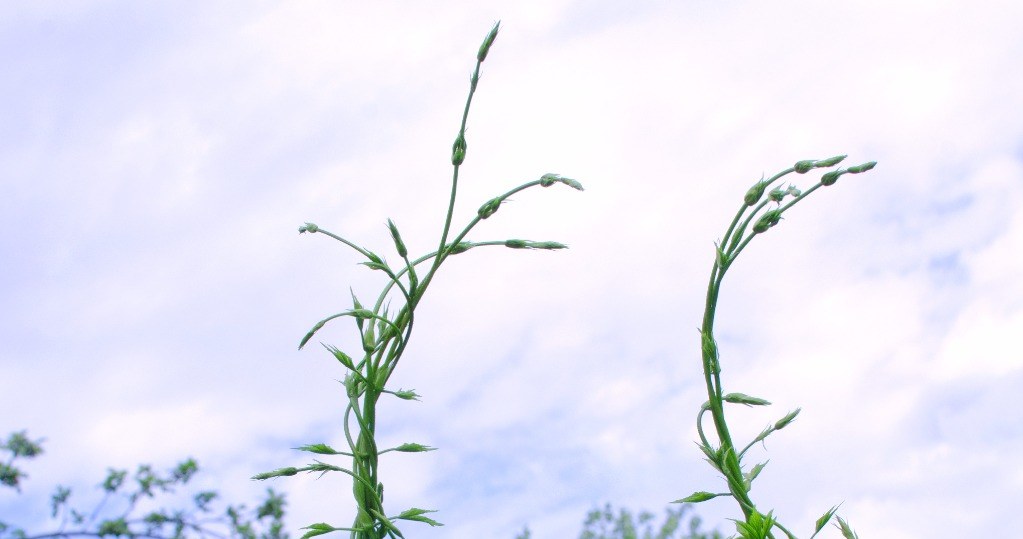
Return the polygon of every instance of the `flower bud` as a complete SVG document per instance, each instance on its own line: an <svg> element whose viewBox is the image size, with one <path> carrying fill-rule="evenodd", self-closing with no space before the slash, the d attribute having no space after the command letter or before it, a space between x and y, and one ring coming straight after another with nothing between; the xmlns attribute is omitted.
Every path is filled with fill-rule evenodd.
<svg viewBox="0 0 1023 539"><path fill-rule="evenodd" d="M488 201L479 208L478 214L481 219L486 219L495 213L498 209L502 203L503 199L499 198L495 198Z"/></svg>
<svg viewBox="0 0 1023 539"><path fill-rule="evenodd" d="M769 405L772 403L762 398L754 397L741 393L730 393L723 396L722 399L726 402L739 404L743 404L748 406Z"/></svg>
<svg viewBox="0 0 1023 539"><path fill-rule="evenodd" d="M425 452L434 450L437 448L426 446L422 444L416 443L405 443L398 446L393 449L399 452Z"/></svg>
<svg viewBox="0 0 1023 539"><path fill-rule="evenodd" d="M814 160L802 160L795 163L794 168L795 172L799 174L803 174L814 168L816 163Z"/></svg>
<svg viewBox="0 0 1023 539"><path fill-rule="evenodd" d="M779 188L774 188L769 192L768 196L771 201L776 202L780 202L788 192Z"/></svg>
<svg viewBox="0 0 1023 539"><path fill-rule="evenodd" d="M846 173L846 170L838 170L834 171L831 171L824 174L821 179L821 184L825 186L830 186L836 183L838 179L842 174Z"/></svg>
<svg viewBox="0 0 1023 539"><path fill-rule="evenodd" d="M395 225L391 219L388 219L387 224L397 251L400 257L406 258L408 253L405 245Z"/></svg>
<svg viewBox="0 0 1023 539"><path fill-rule="evenodd" d="M802 408L798 408L791 412L775 423L774 426L775 430L780 430L785 427L793 421L800 412Z"/></svg>
<svg viewBox="0 0 1023 539"><path fill-rule="evenodd" d="M762 179L748 190L744 197L744 202L747 206L751 207L757 204L763 195L768 183Z"/></svg>
<svg viewBox="0 0 1023 539"><path fill-rule="evenodd" d="M469 242L460 242L456 244L449 245L448 250L448 254L452 255L459 254L463 253L473 247L473 244Z"/></svg>
<svg viewBox="0 0 1023 539"><path fill-rule="evenodd" d="M496 38L499 31L500 21L498 21L486 37L479 49L477 56L478 62L483 62Z"/></svg>
<svg viewBox="0 0 1023 539"><path fill-rule="evenodd" d="M316 233L318 230L318 226L312 223L305 223L305 225L299 227L299 234L307 232L312 233Z"/></svg>
<svg viewBox="0 0 1023 539"><path fill-rule="evenodd" d="M848 168L847 171L854 174L868 171L874 168L877 163L873 161L865 163Z"/></svg>
<svg viewBox="0 0 1023 539"><path fill-rule="evenodd" d="M815 161L814 168L826 168L834 166L844 160L847 155L839 155L827 159Z"/></svg>
<svg viewBox="0 0 1023 539"><path fill-rule="evenodd" d="M753 229L754 233L763 233L769 228L775 226L780 221L781 215L781 210L776 209L765 212L755 224Z"/></svg>
<svg viewBox="0 0 1023 539"><path fill-rule="evenodd" d="M463 134L459 133L452 147L452 155L451 160L453 165L458 166L464 162L466 150L466 142Z"/></svg>

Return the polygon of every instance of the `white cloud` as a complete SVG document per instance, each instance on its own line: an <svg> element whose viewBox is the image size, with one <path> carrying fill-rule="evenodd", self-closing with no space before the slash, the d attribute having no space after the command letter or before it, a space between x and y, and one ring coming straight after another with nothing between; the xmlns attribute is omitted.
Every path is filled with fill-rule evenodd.
<svg viewBox="0 0 1023 539"><path fill-rule="evenodd" d="M555 254L482 248L451 260L422 305L414 342L393 381L422 393L424 402L384 404L380 436L438 446L439 452L385 460L388 504L438 507L444 529L415 528L417 537L512 536L528 520L538 537L572 535L586 508L603 500L653 510L694 490L721 486L692 444L694 415L703 398L696 331L713 245L750 183L795 161L848 151L852 163L876 158L878 169L817 193L750 248L726 279L718 323L727 387L772 399L770 410L734 410L736 435L753 433L791 408L803 406L801 419L768 442L769 465L755 490L802 533L826 507L845 499L844 513L864 537L947 537L958 528L993 537L1012 510L1004 500L1023 480L1001 470L1019 452L1020 433L1004 420L1019 389L1020 364L1010 340L1023 321L1020 120L1023 78L1012 69L1021 47L1012 4L830 4L795 2L619 7L612 3L527 2L504 6L320 3L272 6L198 5L148 12L100 3L72 14L20 9L5 23L35 30L7 33L9 75L0 87L0 163L11 187L0 204L0 366L1 426L51 438L50 469L32 481L70 474L87 486L98 481L81 471L195 454L221 487L242 498L263 489L238 478L304 460L288 448L324 440L340 445L341 369L317 346L295 354L297 340L317 319L347 307L349 285L366 301L380 282L349 251L324 236L296 236L296 227L307 219L394 257L383 221L393 216L413 251L432 250L448 193L449 153L477 44L494 20L503 19L501 36L486 64L469 123L469 147L455 222L464 223L485 199L549 171L582 180L585 193L555 187L520 193L471 237L563 240L573 248ZM346 520L346 477L276 482L290 493L292 524ZM724 527L733 507L713 501L699 512ZM324 328L323 341L350 346L349 323Z"/></svg>

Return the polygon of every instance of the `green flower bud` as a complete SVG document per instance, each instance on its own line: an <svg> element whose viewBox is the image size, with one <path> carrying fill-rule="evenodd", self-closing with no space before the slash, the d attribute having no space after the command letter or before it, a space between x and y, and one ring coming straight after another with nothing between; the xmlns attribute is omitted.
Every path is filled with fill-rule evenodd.
<svg viewBox="0 0 1023 539"><path fill-rule="evenodd" d="M793 167L796 173L803 174L814 168L816 163L814 160L803 160L797 162Z"/></svg>
<svg viewBox="0 0 1023 539"><path fill-rule="evenodd" d="M792 412L791 412L775 423L774 426L775 430L780 430L792 422L800 412L802 408L798 408Z"/></svg>
<svg viewBox="0 0 1023 539"><path fill-rule="evenodd" d="M826 168L831 167L836 165L845 159L848 155L839 155L827 159L815 161L814 168Z"/></svg>
<svg viewBox="0 0 1023 539"><path fill-rule="evenodd" d="M754 397L741 393L730 393L723 396L722 398L725 402L743 404L748 406L761 405L770 405L771 403L765 399Z"/></svg>
<svg viewBox="0 0 1023 539"><path fill-rule="evenodd" d="M456 244L449 245L448 250L448 254L452 255L459 254L463 253L468 250L474 246L472 243L466 242L460 242Z"/></svg>
<svg viewBox="0 0 1023 539"><path fill-rule="evenodd" d="M426 452L431 451L437 449L432 447L427 446L417 443L405 443L398 446L393 449L399 452Z"/></svg>
<svg viewBox="0 0 1023 539"><path fill-rule="evenodd" d="M755 224L753 229L754 233L763 233L769 228L775 226L780 221L781 215L781 210L776 209L765 212Z"/></svg>
<svg viewBox="0 0 1023 539"><path fill-rule="evenodd" d="M392 393L400 399L407 400L419 400L419 395L413 390L399 390Z"/></svg>
<svg viewBox="0 0 1023 539"><path fill-rule="evenodd" d="M838 170L834 171L831 171L824 174L821 179L821 184L825 186L830 186L836 183L839 177L843 174L847 172L846 170Z"/></svg>
<svg viewBox="0 0 1023 539"><path fill-rule="evenodd" d="M305 225L299 227L299 234L307 232L312 233L316 233L318 230L318 226L312 223L305 223Z"/></svg>
<svg viewBox="0 0 1023 539"><path fill-rule="evenodd" d="M503 201L503 199L499 198L495 198L488 201L479 208L478 214L481 219L486 219L495 213L498 209Z"/></svg>
<svg viewBox="0 0 1023 539"><path fill-rule="evenodd" d="M747 206L751 207L757 204L763 195L768 183L762 179L748 190L744 197L744 202Z"/></svg>
<svg viewBox="0 0 1023 539"><path fill-rule="evenodd" d="M464 162L467 145L463 134L459 133L452 147L452 155L451 159L453 165L458 166Z"/></svg>
<svg viewBox="0 0 1023 539"><path fill-rule="evenodd" d="M847 171L854 174L868 171L874 168L877 163L873 161L857 165L858 166L849 167Z"/></svg>
<svg viewBox="0 0 1023 539"><path fill-rule="evenodd" d="M527 240L515 239L509 239L504 242L504 246L515 249L524 249L529 247L529 243Z"/></svg>
<svg viewBox="0 0 1023 539"><path fill-rule="evenodd" d="M780 202L788 192L779 188L774 188L769 192L768 196L771 201L776 202Z"/></svg>
<svg viewBox="0 0 1023 539"><path fill-rule="evenodd" d="M488 53L498 34L500 25L500 21L498 21L486 37L479 49L477 56L478 62L482 62L485 60Z"/></svg>
<svg viewBox="0 0 1023 539"><path fill-rule="evenodd" d="M710 500L723 494L717 494L704 491L698 491L684 498L677 500L671 503L697 503Z"/></svg>
<svg viewBox="0 0 1023 539"><path fill-rule="evenodd" d="M266 472L258 474L252 477L252 479L259 480L263 480L275 477L288 476L293 476L297 474L299 470L294 467L287 467L278 469L271 472Z"/></svg>
<svg viewBox="0 0 1023 539"><path fill-rule="evenodd" d="M388 219L387 224L397 251L400 257L406 258L408 253L405 245L395 225L391 219Z"/></svg>

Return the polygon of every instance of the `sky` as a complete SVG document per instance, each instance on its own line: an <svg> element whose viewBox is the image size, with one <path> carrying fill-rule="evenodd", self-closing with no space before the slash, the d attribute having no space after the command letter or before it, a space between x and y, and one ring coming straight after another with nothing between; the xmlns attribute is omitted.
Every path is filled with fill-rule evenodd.
<svg viewBox="0 0 1023 539"><path fill-rule="evenodd" d="M848 153L848 164L878 161L876 168L813 194L746 250L725 278L716 324L725 389L767 398L772 407L727 409L735 437L747 440L792 409L803 408L798 420L751 452L751 463L770 459L751 495L801 536L809 536L815 519L835 504L862 537L901 539L1004 536L1022 501L1023 387L1023 137L1022 6L1016 2L594 1L386 2L7 2L0 7L0 434L20 430L47 441L20 495L0 492L0 519L45 517L54 484L72 485L84 502L109 467L169 466L192 455L203 469L199 483L238 501L255 501L268 485L287 493L289 530L320 521L346 526L353 516L350 482L341 476L285 478L269 485L247 479L257 473L310 461L293 447L320 442L343 447L341 367L320 347L296 348L314 322L350 307L350 289L368 299L384 284L354 252L322 235L298 235L298 226L309 221L396 260L385 222L393 218L413 254L436 248L450 187L450 155L478 46L496 20L502 29L485 63L469 119L454 223L466 223L483 201L549 172L579 180L584 193L560 186L523 192L473 231L470 240L557 240L571 247L559 252L477 249L446 262L419 308L413 339L390 384L422 394L421 402L385 401L378 415L380 443L422 442L438 451L381 457L387 509L430 508L445 527L405 524L406 535L419 538L512 537L527 523L537 539L576 537L585 511L605 503L657 512L693 491L725 488L696 447L695 414L705 399L697 333L714 247L752 183L801 161ZM696 507L705 523L730 533L739 508L721 498ZM327 326L316 338L347 350L356 345L350 322ZM804 188L817 181L813 173L791 180Z"/></svg>

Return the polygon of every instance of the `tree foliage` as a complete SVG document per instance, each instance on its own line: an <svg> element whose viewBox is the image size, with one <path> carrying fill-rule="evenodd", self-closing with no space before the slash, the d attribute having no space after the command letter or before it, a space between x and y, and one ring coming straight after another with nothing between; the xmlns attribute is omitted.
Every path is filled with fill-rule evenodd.
<svg viewBox="0 0 1023 539"><path fill-rule="evenodd" d="M698 516L693 515L686 519L685 515L692 507L686 503L666 508L664 520L658 526L655 522L656 515L645 510L636 515L624 508L616 510L609 503L602 508L596 508L589 511L583 522L583 527L578 539L723 539L722 535L716 531L706 532L700 530L702 522ZM515 539L532 539L531 531L527 527Z"/></svg>
<svg viewBox="0 0 1023 539"><path fill-rule="evenodd" d="M128 470L111 468L98 487L104 493L96 506L89 511L71 506L71 488L57 485L50 499L51 528L32 532L7 521L6 517L0 514L0 539L50 539L78 537L123 537L153 539L181 539L194 537L217 539L288 539L283 529L285 497L268 488L266 496L253 510L243 505L228 505L220 511L216 510L219 494L211 490L198 491L191 495L191 505L180 509L156 507L156 497L175 492L176 487L183 487L200 471L197 462L189 457L164 474L145 464L138 466L132 475ZM25 431L10 434L6 442L0 442L0 484L13 490L20 496L20 488L27 475L17 464L19 460L34 459L43 453L42 440L31 440Z"/></svg>

